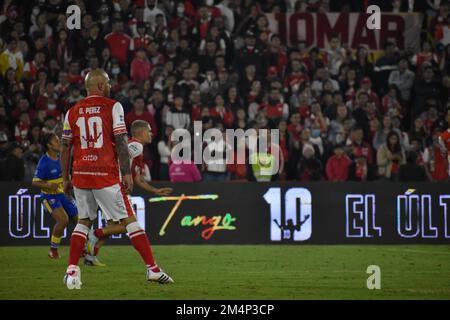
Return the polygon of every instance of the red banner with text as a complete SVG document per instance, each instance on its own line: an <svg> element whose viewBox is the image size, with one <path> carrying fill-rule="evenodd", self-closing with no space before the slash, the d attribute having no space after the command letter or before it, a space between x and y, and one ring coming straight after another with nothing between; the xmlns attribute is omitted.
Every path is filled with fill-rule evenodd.
<svg viewBox="0 0 450 320"><path fill-rule="evenodd" d="M387 40L394 41L401 50L412 49L418 49L420 42L420 35L423 18L423 14L417 13L394 14L382 13L380 18L381 24L379 30L372 30L366 27L366 23L370 15L357 13L298 13L294 14L268 14L269 27L272 32L279 34L282 40L292 46L296 46L300 42L304 42L306 47L315 46L324 49L327 45L329 35L333 33L339 33L342 43L347 43L351 48L355 49L363 45L372 51L382 50L384 44Z"/></svg>

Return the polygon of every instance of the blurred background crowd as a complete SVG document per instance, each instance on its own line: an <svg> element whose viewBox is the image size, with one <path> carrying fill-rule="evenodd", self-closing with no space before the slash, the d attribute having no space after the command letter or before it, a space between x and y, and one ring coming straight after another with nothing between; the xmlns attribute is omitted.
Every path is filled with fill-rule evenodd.
<svg viewBox="0 0 450 320"><path fill-rule="evenodd" d="M139 118L152 124L153 142L145 148L148 180L176 180L174 172L193 169L192 178L183 181L266 180L253 165L230 165L222 164L174 167L170 160L172 145L170 136L177 127L192 130L194 121L201 121L203 128L279 129L280 171L268 180L323 181L445 181L449 180L447 160L440 153L436 137L447 128L446 111L450 104L450 27L449 4L443 0L265 0L202 0L198 1L166 0L100 0L96 1L28 0L0 0L0 181L31 181L37 163L43 151L39 141L46 132L60 132L65 111L86 95L83 84L84 76L93 68L105 68L111 79L111 96L123 104L127 126ZM364 12L370 4L377 4L385 12L419 12L425 16L418 50L400 50L394 41L383 43L381 52L371 52L365 47L351 49L337 34L329 34L326 47L306 47L304 41L290 47L268 28L267 14L283 12ZM67 30L65 10L72 3L82 8L81 30ZM208 145L219 153L224 151L224 143Z"/></svg>

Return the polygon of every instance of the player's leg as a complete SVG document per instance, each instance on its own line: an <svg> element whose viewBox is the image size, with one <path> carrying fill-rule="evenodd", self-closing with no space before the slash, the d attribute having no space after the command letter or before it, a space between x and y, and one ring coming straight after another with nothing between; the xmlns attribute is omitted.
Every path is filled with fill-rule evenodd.
<svg viewBox="0 0 450 320"><path fill-rule="evenodd" d="M115 234L120 234L126 232L126 228L120 225L119 222L111 220L107 215L108 214L102 213L107 221L106 227L102 228L94 229L96 230L91 229L88 235L87 248L87 253L85 257L85 265L92 266L107 266L99 260L98 257L100 249L105 243L106 238L110 235ZM103 231L100 235L97 231L102 231L107 230L106 235L103 234Z"/></svg>
<svg viewBox="0 0 450 320"><path fill-rule="evenodd" d="M126 227L122 225L118 222L111 219L107 219L107 225L103 228L98 228L94 230L89 233L88 246L88 254L95 256L98 254L99 247L100 248L104 241L101 241L111 235L127 233Z"/></svg>
<svg viewBox="0 0 450 320"><path fill-rule="evenodd" d="M102 210L102 211L107 212L110 218L116 221L119 220L126 229L131 242L135 249L139 252L147 267L147 275L152 274L152 279L148 276L150 280L162 283L169 283L174 281L159 268L155 262L150 244L146 234L136 219L130 202L122 185L117 184L113 186L99 190L94 190L94 195ZM156 274L158 278L155 277Z"/></svg>
<svg viewBox="0 0 450 320"><path fill-rule="evenodd" d="M55 198L49 199L44 199L43 203L52 216L56 222L52 230L50 249L48 255L50 258L54 259L61 258L58 252L58 248L65 228L67 227L69 219L67 214L64 209L59 199Z"/></svg>
<svg viewBox="0 0 450 320"><path fill-rule="evenodd" d="M88 250L89 254L96 256L98 255L98 252L101 246L103 246L105 239L111 235L127 233L126 227L120 224L120 222L107 219L107 225L103 228L98 228L93 230L89 233L88 246Z"/></svg>
<svg viewBox="0 0 450 320"><path fill-rule="evenodd" d="M70 251L68 265L64 281L69 289L75 288L80 289L81 283L81 273L78 265L80 257L84 249L88 233L90 229L91 221L95 219L97 214L97 204L93 195L92 190L74 188L74 192L78 211L78 222L71 236L70 243Z"/></svg>
<svg viewBox="0 0 450 320"><path fill-rule="evenodd" d="M138 251L145 263L147 268L147 281L157 282L163 284L168 284L174 282L172 278L167 274L157 265L153 256L151 245L145 232L141 227L137 220L135 216L133 215L122 220L121 223L126 226L129 238L135 249Z"/></svg>

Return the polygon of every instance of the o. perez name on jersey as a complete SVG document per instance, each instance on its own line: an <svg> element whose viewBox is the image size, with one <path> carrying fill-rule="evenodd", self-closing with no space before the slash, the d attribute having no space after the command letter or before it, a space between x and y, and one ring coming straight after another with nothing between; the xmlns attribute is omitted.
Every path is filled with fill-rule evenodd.
<svg viewBox="0 0 450 320"><path fill-rule="evenodd" d="M85 114L83 113L90 114L99 114L101 112L100 109L102 107L87 107L85 108L80 108L79 110L79 114Z"/></svg>

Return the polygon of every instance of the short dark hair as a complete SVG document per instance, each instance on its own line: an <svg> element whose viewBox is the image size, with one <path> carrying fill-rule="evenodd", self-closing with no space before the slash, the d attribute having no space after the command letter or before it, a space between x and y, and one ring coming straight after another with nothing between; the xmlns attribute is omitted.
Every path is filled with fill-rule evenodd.
<svg viewBox="0 0 450 320"><path fill-rule="evenodd" d="M52 139L52 138L57 136L56 133L53 133L52 132L45 134L42 138L41 143L45 151L46 150L47 152L48 148L48 145Z"/></svg>
<svg viewBox="0 0 450 320"><path fill-rule="evenodd" d="M135 102L140 99L144 100L145 103L145 97L143 95L139 95L135 97L133 102Z"/></svg>

